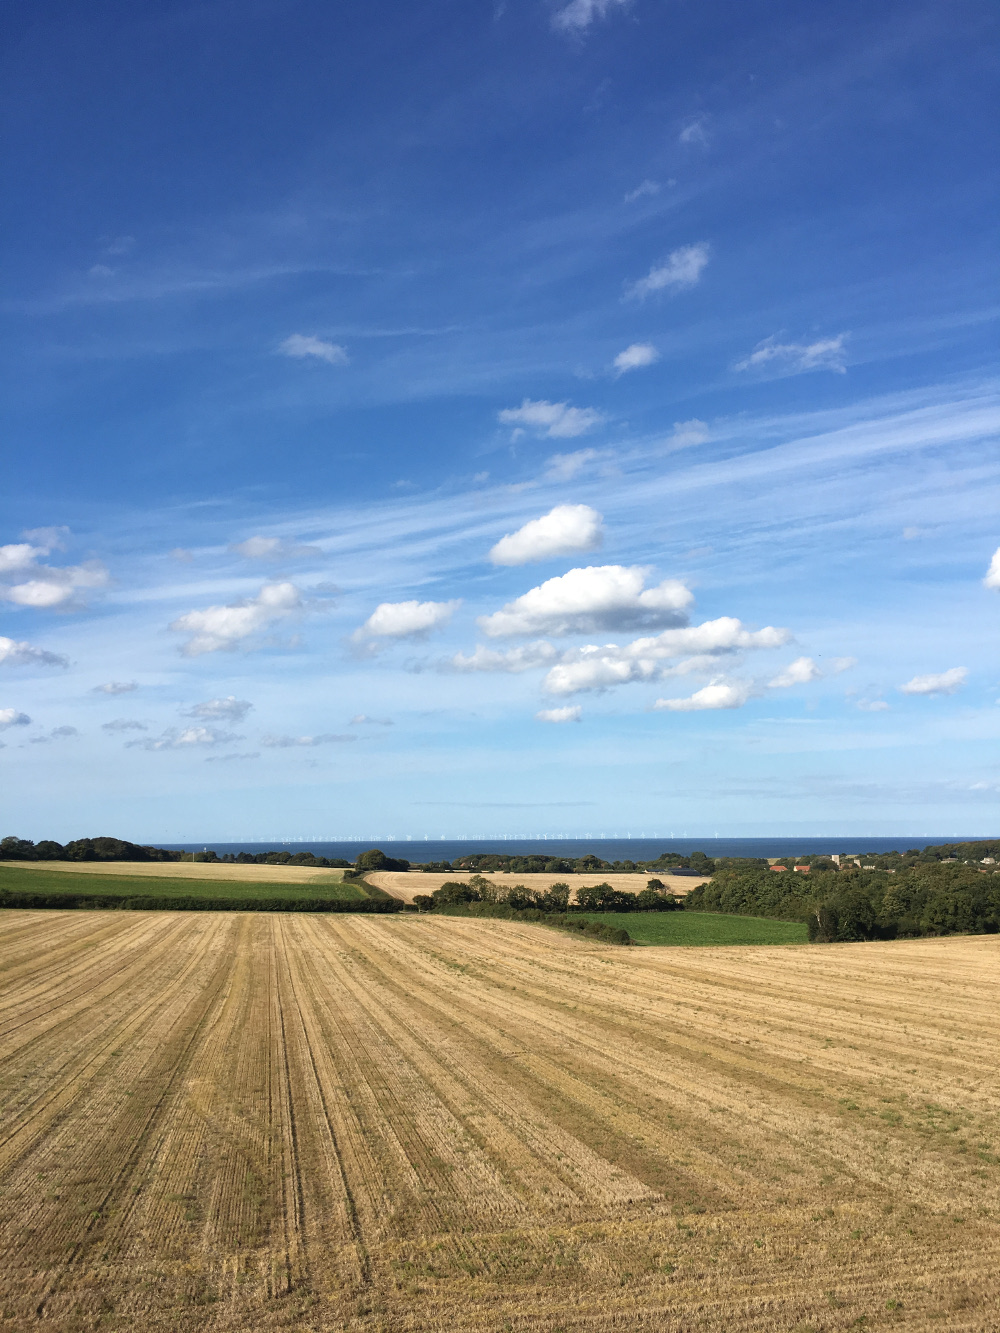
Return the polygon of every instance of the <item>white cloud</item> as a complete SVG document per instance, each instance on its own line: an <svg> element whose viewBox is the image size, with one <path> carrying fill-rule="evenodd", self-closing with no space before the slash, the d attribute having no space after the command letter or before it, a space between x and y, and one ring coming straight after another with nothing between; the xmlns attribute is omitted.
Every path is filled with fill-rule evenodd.
<svg viewBox="0 0 1000 1333"><path fill-rule="evenodd" d="M952 694L965 683L968 672L966 667L955 667L938 674L933 673L916 676L898 688L901 692L910 695L931 695Z"/></svg>
<svg viewBox="0 0 1000 1333"><path fill-rule="evenodd" d="M27 665L36 664L69 667L68 658L39 648L25 641L16 641L4 636L0 636L0 665Z"/></svg>
<svg viewBox="0 0 1000 1333"><path fill-rule="evenodd" d="M78 729L70 725L64 725L59 727L53 728L49 734L45 736L38 736L31 739L31 744L46 744L53 740L58 740L71 738L79 735Z"/></svg>
<svg viewBox="0 0 1000 1333"><path fill-rule="evenodd" d="M244 719L253 706L249 701L239 700L232 696L221 698L216 698L195 705L187 711L187 716L205 719L222 719L233 722L239 722Z"/></svg>
<svg viewBox="0 0 1000 1333"><path fill-rule="evenodd" d="M4 708L0 710L0 730L5 730L11 727L31 725L31 718L26 714L18 711L13 708Z"/></svg>
<svg viewBox="0 0 1000 1333"><path fill-rule="evenodd" d="M302 606L301 593L291 582L263 585L257 597L229 605L209 607L184 614L168 625L171 631L192 635L180 650L186 656L196 656L211 652L234 649L244 640L273 624L296 613Z"/></svg>
<svg viewBox="0 0 1000 1333"><path fill-rule="evenodd" d="M830 669L833 674L838 674L851 669L858 664L858 659L850 656L833 658L830 663Z"/></svg>
<svg viewBox="0 0 1000 1333"><path fill-rule="evenodd" d="M603 536L601 515L587 504L574 505L564 504L555 507L546 515L528 522L515 532L504 536L488 553L493 565L514 566L558 556L592 551L600 547Z"/></svg>
<svg viewBox="0 0 1000 1333"><path fill-rule="evenodd" d="M532 589L491 615L479 617L478 624L490 638L516 635L585 633L608 629L684 624L686 610L693 600L691 592L680 581L668 580L648 589L644 587L648 569L637 567L609 566L575 568Z"/></svg>
<svg viewBox="0 0 1000 1333"><path fill-rule="evenodd" d="M753 694L752 686L748 683L736 681L732 682L718 681L709 684L688 697L656 700L653 707L657 709L675 711L693 711L731 709L742 707Z"/></svg>
<svg viewBox="0 0 1000 1333"><path fill-rule="evenodd" d="M118 695L135 691L138 687L137 682L121 682L113 681L94 686L91 692L97 692L112 695Z"/></svg>
<svg viewBox="0 0 1000 1333"><path fill-rule="evenodd" d="M555 29L576 34L584 32L596 19L604 18L610 11L626 7L630 0L570 0L569 4L558 10L553 17L552 25Z"/></svg>
<svg viewBox="0 0 1000 1333"><path fill-rule="evenodd" d="M102 724L102 730L110 733L119 733L127 731L144 731L148 729L145 723L131 719L115 719L106 723Z"/></svg>
<svg viewBox="0 0 1000 1333"><path fill-rule="evenodd" d="M747 630L737 618L724 617L696 626L664 630L660 635L640 638L622 646L616 644L590 645L568 651L549 671L543 683L546 692L563 695L589 690L602 690L616 685L715 670L718 656L742 651L770 649L782 646L791 638L789 630L770 626L758 631Z"/></svg>
<svg viewBox="0 0 1000 1333"><path fill-rule="evenodd" d="M280 345L279 350L283 355L293 358L314 358L332 365L344 365L350 360L344 347L310 335L294 334L284 340Z"/></svg>
<svg viewBox="0 0 1000 1333"><path fill-rule="evenodd" d="M548 460L545 476L545 480L550 481L563 482L572 480L591 462L600 456L597 450L590 448L566 454L558 454L551 456Z"/></svg>
<svg viewBox="0 0 1000 1333"><path fill-rule="evenodd" d="M229 550L247 559L262 560L283 560L322 556L323 552L320 547L290 543L276 537L253 536L240 543L231 544Z"/></svg>
<svg viewBox="0 0 1000 1333"><path fill-rule="evenodd" d="M478 645L472 654L466 655L459 652L444 665L462 672L499 672L518 673L550 665L560 657L560 651L543 639L535 642L504 651L494 650Z"/></svg>
<svg viewBox="0 0 1000 1333"><path fill-rule="evenodd" d="M409 600L397 603L381 603L368 619L352 636L355 643L378 638L399 638L423 636L432 630L447 623L461 603L460 599L443 602Z"/></svg>
<svg viewBox="0 0 1000 1333"><path fill-rule="evenodd" d="M640 185L633 190L627 193L624 197L623 202L627 204L631 203L645 196L654 196L660 192L661 187L659 183L650 179L644 179Z"/></svg>
<svg viewBox="0 0 1000 1333"><path fill-rule="evenodd" d="M888 711L890 706L886 701L878 699L874 700L859 700L855 706L861 711L874 712Z"/></svg>
<svg viewBox="0 0 1000 1333"><path fill-rule="evenodd" d="M248 752L246 753L233 753L226 755L216 755L206 756L205 762L224 762L259 759L259 752Z"/></svg>
<svg viewBox="0 0 1000 1333"><path fill-rule="evenodd" d="M681 290L696 285L710 258L710 246L703 242L675 249L664 264L652 268L648 275L627 287L626 297L642 299L653 293L670 289Z"/></svg>
<svg viewBox="0 0 1000 1333"><path fill-rule="evenodd" d="M331 743L355 742L357 738L353 735L324 733L326 734L310 735L296 737L269 735L262 737L261 745L272 748L311 747Z"/></svg>
<svg viewBox="0 0 1000 1333"><path fill-rule="evenodd" d="M604 415L596 409L571 407L567 402L556 403L525 398L519 408L504 409L499 412L498 418L501 423L529 430L549 438L575 438L600 425L605 419Z"/></svg>
<svg viewBox="0 0 1000 1333"><path fill-rule="evenodd" d="M541 710L535 714L536 720L548 723L580 722L582 710L580 705L575 706L567 706Z"/></svg>
<svg viewBox="0 0 1000 1333"><path fill-rule="evenodd" d="M351 718L350 725L376 725L385 727L394 725L392 719L372 717L364 714L358 714Z"/></svg>
<svg viewBox="0 0 1000 1333"><path fill-rule="evenodd" d="M810 344L779 343L774 336L759 343L750 355L735 365L735 370L742 371L758 369L772 365L783 372L792 374L821 369L831 370L837 373L847 373L844 361L847 334L841 334L836 337L818 340Z"/></svg>
<svg viewBox="0 0 1000 1333"><path fill-rule="evenodd" d="M805 656L801 656L793 661L789 666L768 682L768 688L788 688L798 684L808 683L821 678L822 673L813 659Z"/></svg>
<svg viewBox="0 0 1000 1333"><path fill-rule="evenodd" d="M690 121L683 127L678 136L678 141L683 144L693 144L706 147L710 141L710 135L707 129L707 122L705 117L699 117Z"/></svg>
<svg viewBox="0 0 1000 1333"><path fill-rule="evenodd" d="M203 726L193 726L182 729L171 728L164 732L161 737L128 742L125 748L140 748L150 751L195 749L229 743L241 739L240 736Z"/></svg>
<svg viewBox="0 0 1000 1333"><path fill-rule="evenodd" d="M710 432L707 424L699 419L695 418L687 421L674 423L673 433L669 442L673 448L683 448L690 447L707 442L710 437Z"/></svg>
<svg viewBox="0 0 1000 1333"><path fill-rule="evenodd" d="M648 367L660 359L660 354L653 344L645 343L636 343L630 345L614 358L613 367L620 375L636 369Z"/></svg>
<svg viewBox="0 0 1000 1333"><path fill-rule="evenodd" d="M40 544L19 543L0 546L0 597L18 605L42 609L59 606L72 602L79 590L105 586L108 581L108 572L100 561L92 560L76 566L55 567L38 563L60 543L62 529L37 529L30 535L43 539ZM16 582L9 582L10 576L23 576Z"/></svg>
<svg viewBox="0 0 1000 1333"><path fill-rule="evenodd" d="M987 589L1000 590L1000 548L998 548L994 554L987 572L983 580L983 584Z"/></svg>

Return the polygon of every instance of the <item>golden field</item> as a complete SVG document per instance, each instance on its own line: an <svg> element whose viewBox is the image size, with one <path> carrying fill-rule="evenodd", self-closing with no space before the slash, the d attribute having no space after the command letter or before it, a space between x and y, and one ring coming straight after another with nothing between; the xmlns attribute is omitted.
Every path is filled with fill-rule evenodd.
<svg viewBox="0 0 1000 1333"><path fill-rule="evenodd" d="M996 937L837 946L682 950L607 948L535 926L457 918L14 910L0 912L0 1242L0 1328L11 1330L297 1331L610 1333L616 1331L996 1330L1000 1325L1000 1107Z"/></svg>
<svg viewBox="0 0 1000 1333"><path fill-rule="evenodd" d="M3 866L37 871L75 874L112 875L139 878L172 878L205 881L262 883L317 884L342 881L343 870L286 865L192 862L30 861L4 860Z"/></svg>
<svg viewBox="0 0 1000 1333"><path fill-rule="evenodd" d="M570 885L572 901L578 888L607 882L620 891L638 893L646 888L650 878L657 877L675 896L683 896L698 884L708 882L709 877L670 875L664 872L618 873L595 871L588 874L549 872L545 873L483 872L481 877L506 888L518 885L543 893L554 883L564 883ZM367 873L366 880L405 902L412 902L415 895L429 895L447 881L468 882L475 872L469 871L433 872L406 872L381 871Z"/></svg>

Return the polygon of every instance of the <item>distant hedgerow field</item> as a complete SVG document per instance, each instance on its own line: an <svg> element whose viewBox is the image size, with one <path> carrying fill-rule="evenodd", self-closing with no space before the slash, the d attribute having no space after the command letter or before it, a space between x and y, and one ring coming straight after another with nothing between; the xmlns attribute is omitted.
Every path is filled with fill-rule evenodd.
<svg viewBox="0 0 1000 1333"><path fill-rule="evenodd" d="M177 878L169 875L86 874L78 875L59 870L27 869L0 864L0 892L127 899L137 898L176 899L204 898L221 901L356 901L371 896L355 883L332 880L314 884L212 879Z"/></svg>
<svg viewBox="0 0 1000 1333"><path fill-rule="evenodd" d="M588 918L626 929L636 944L691 946L803 944L808 940L807 926L803 923L705 912L675 912L641 912L586 914Z"/></svg>

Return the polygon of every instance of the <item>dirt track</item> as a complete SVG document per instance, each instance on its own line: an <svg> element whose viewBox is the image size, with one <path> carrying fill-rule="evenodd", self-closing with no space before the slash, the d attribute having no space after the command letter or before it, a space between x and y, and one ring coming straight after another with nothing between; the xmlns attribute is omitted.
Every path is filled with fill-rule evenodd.
<svg viewBox="0 0 1000 1333"><path fill-rule="evenodd" d="M591 874L560 874L555 872L536 874L490 872L482 876L492 882L508 886L518 884L544 892L554 883L569 883L574 897L576 888L607 882L624 892L637 893L645 889L650 878L656 877L677 896L683 896L698 884L706 882L709 877L679 876L653 872L634 874L614 874L598 871ZM473 872L382 872L369 873L366 878L379 887L406 902L412 902L415 894L430 894L447 881L468 882Z"/></svg>
<svg viewBox="0 0 1000 1333"><path fill-rule="evenodd" d="M794 949L614 950L526 925L456 918L6 911L0 914L0 1244L0 1329L226 1333L267 1330L368 1333L621 1333L765 1333L943 1329L996 1333L1000 1240L997 937Z"/></svg>

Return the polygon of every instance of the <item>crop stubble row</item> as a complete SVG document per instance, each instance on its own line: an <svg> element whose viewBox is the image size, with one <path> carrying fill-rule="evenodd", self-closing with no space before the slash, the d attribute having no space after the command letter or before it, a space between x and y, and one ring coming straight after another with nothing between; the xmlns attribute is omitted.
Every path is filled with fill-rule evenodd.
<svg viewBox="0 0 1000 1333"><path fill-rule="evenodd" d="M171 1329L534 1330L834 1330L853 1326L984 1330L998 1328L998 940L965 939L807 949L615 950L503 921L223 914L7 912L0 923L0 1241L7 1261L0 1282L0 1327Z"/></svg>

